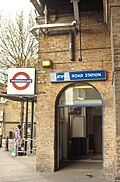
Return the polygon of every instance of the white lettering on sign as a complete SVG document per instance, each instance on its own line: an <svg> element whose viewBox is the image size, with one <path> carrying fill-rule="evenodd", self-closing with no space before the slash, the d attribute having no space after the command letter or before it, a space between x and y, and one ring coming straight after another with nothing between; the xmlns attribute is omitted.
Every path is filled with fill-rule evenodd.
<svg viewBox="0 0 120 182"><path fill-rule="evenodd" d="M82 78L83 76L83 74L72 74L72 78Z"/></svg>
<svg viewBox="0 0 120 182"><path fill-rule="evenodd" d="M64 78L64 75L57 75L56 79L57 77L57 79Z"/></svg>
<svg viewBox="0 0 120 182"><path fill-rule="evenodd" d="M71 81L86 80L106 80L106 70L91 70L87 71L81 71L75 72L77 71L71 72L64 72L50 73L50 78L51 82L56 82Z"/></svg>
<svg viewBox="0 0 120 182"><path fill-rule="evenodd" d="M101 73L85 73L85 77L89 78L90 77L101 77Z"/></svg>

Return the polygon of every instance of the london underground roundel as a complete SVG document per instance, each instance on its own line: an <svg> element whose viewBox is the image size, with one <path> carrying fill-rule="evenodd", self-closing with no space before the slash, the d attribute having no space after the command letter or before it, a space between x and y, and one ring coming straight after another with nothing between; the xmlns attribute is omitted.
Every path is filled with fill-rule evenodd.
<svg viewBox="0 0 120 182"><path fill-rule="evenodd" d="M30 81L30 77L27 73L23 72L17 72L13 77L13 79L11 79L11 82L14 82L12 83L14 87L18 90L25 90L30 84L30 82L27 82L29 79ZM17 79L18 76L21 76L22 75L26 78L24 79ZM19 83L25 83L24 86L20 86L16 84ZM25 81L25 79L26 80L26 84Z"/></svg>
<svg viewBox="0 0 120 182"><path fill-rule="evenodd" d="M35 78L35 69L33 68L9 68L8 73L8 85L7 94L11 94L24 95L29 95L34 94Z"/></svg>

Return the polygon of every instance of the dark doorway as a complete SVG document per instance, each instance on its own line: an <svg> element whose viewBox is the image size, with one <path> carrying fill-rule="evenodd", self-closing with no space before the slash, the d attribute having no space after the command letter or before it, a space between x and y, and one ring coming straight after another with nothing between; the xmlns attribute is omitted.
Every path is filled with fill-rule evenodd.
<svg viewBox="0 0 120 182"><path fill-rule="evenodd" d="M84 155L84 158L87 154L87 144L86 129L86 125L85 116L80 116L82 115L78 112L80 112L81 108L76 108L78 109L77 114L75 110L73 113L69 113L68 131L68 159L73 159L77 160L75 159L81 159Z"/></svg>
<svg viewBox="0 0 120 182"><path fill-rule="evenodd" d="M94 152L100 154L102 153L102 117L100 116L94 116L93 121L93 127L94 125L93 131L94 145Z"/></svg>
<svg viewBox="0 0 120 182"><path fill-rule="evenodd" d="M86 160L97 160L102 161L102 106L102 102L101 98L99 94L93 87L84 85L80 86L77 85L76 87L70 87L69 90L63 92L62 96L59 99L59 105L57 105L57 113L56 142L56 169L60 169L66 161L80 161L85 159ZM77 90L74 89L79 89Z"/></svg>

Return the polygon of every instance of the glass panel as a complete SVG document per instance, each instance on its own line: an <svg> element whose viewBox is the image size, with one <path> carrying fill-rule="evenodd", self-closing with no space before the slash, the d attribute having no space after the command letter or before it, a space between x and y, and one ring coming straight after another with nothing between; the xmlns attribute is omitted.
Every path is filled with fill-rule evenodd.
<svg viewBox="0 0 120 182"><path fill-rule="evenodd" d="M77 105L84 104L88 105L86 104L92 104L90 105L94 104L98 105L102 104L102 102L101 97L99 93L96 89L89 85L85 84L81 84L77 85L73 86L75 87L71 87L65 90L63 94L61 96L59 100L59 105Z"/></svg>

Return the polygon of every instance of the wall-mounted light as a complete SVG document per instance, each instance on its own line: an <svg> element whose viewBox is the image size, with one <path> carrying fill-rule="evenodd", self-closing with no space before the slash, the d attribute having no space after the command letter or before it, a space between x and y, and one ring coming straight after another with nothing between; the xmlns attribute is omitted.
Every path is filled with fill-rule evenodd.
<svg viewBox="0 0 120 182"><path fill-rule="evenodd" d="M53 61L51 59L47 59L42 61L42 66L45 67L52 67L53 65Z"/></svg>

